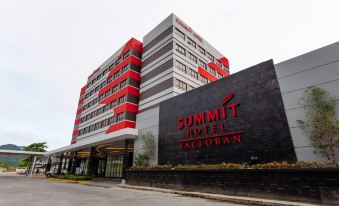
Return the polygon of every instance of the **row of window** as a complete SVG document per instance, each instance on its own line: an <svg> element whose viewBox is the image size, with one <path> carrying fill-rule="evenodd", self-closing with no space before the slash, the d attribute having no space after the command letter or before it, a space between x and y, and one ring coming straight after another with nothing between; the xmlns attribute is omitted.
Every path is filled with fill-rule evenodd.
<svg viewBox="0 0 339 206"><path fill-rule="evenodd" d="M185 73L190 75L191 76L195 79L199 80L205 84L209 83L209 80L206 78L200 75L199 73L192 69L188 67L184 64L176 60L175 65L178 69Z"/></svg>
<svg viewBox="0 0 339 206"><path fill-rule="evenodd" d="M214 58L214 56L208 52L204 51L206 50L200 46L196 44L196 42L191 39L192 38L187 37L187 43L191 46L196 49L198 48L199 52L204 55L213 62L215 62L219 67L224 69L224 70L228 72L228 68L223 65L218 59ZM175 28L175 32L178 36L184 40L185 40L186 36L184 33L179 30L180 29Z"/></svg>
<svg viewBox="0 0 339 206"><path fill-rule="evenodd" d="M80 119L81 124L82 123L87 121L107 111L114 108L115 107L122 104L127 101L127 96L125 95L111 102L111 103L104 106L94 111L93 111Z"/></svg>
<svg viewBox="0 0 339 206"><path fill-rule="evenodd" d="M198 63L197 61L197 57L191 53L189 52L187 52L188 55L187 55L190 60L196 63L197 63L203 68L213 74L213 75L218 77L219 79L223 77L219 72L217 72L211 68L207 66L205 62L202 61L204 60L199 59ZM176 44L176 50L180 53L186 56L186 50L181 46L178 44Z"/></svg>
<svg viewBox="0 0 339 206"><path fill-rule="evenodd" d="M110 71L116 66L120 63L121 63L122 59L126 59L129 55L129 50L128 52L123 55L123 56L119 58L114 62L107 68L102 71L99 75L87 84L87 88L88 88L92 85L102 77L105 76L106 73ZM92 95L95 91L95 90L97 91L98 86L100 86L99 84L97 87L93 89L85 95L88 95L88 97ZM107 79L106 84L108 84L107 81L108 81ZM103 84L105 81L102 83L100 84ZM102 88L104 86L101 86L101 87Z"/></svg>
<svg viewBox="0 0 339 206"><path fill-rule="evenodd" d="M177 79L175 79L175 83L174 85L181 90L185 91L189 91L195 88L186 83Z"/></svg>
<svg viewBox="0 0 339 206"><path fill-rule="evenodd" d="M87 110L89 108L102 100L107 97L117 92L121 89L127 85L127 79L123 81L118 84L111 89L107 91L103 94L95 98L94 99L83 106L83 111Z"/></svg>
<svg viewBox="0 0 339 206"><path fill-rule="evenodd" d="M125 113L122 113L118 114L106 119L84 128L79 130L79 136L84 135L91 132L110 125L114 123L119 122L123 120L123 114Z"/></svg>

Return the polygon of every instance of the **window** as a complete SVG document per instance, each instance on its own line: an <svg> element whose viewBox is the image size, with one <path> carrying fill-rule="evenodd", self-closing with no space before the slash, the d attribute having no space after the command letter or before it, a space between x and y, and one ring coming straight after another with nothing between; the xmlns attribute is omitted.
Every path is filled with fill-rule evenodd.
<svg viewBox="0 0 339 206"><path fill-rule="evenodd" d="M204 83L207 84L208 82L207 78L203 77L204 76L199 75L199 79Z"/></svg>
<svg viewBox="0 0 339 206"><path fill-rule="evenodd" d="M125 95L123 96L118 99L118 103L119 105L125 102L126 102L127 98L127 96Z"/></svg>
<svg viewBox="0 0 339 206"><path fill-rule="evenodd" d="M176 60L175 65L178 69L186 73L186 65L185 65L182 63Z"/></svg>
<svg viewBox="0 0 339 206"><path fill-rule="evenodd" d="M175 28L175 32L178 36L184 40L185 40L185 34L179 30L180 29Z"/></svg>
<svg viewBox="0 0 339 206"><path fill-rule="evenodd" d="M90 93L90 97L94 92L94 90L91 90Z"/></svg>
<svg viewBox="0 0 339 206"><path fill-rule="evenodd" d="M188 51L188 55L189 59L196 63L197 63L197 57L189 52Z"/></svg>
<svg viewBox="0 0 339 206"><path fill-rule="evenodd" d="M117 85L113 87L112 90L112 94L116 93L118 90L118 85Z"/></svg>
<svg viewBox="0 0 339 206"><path fill-rule="evenodd" d="M121 57L119 57L116 61L116 63L114 64L118 65L121 61Z"/></svg>
<svg viewBox="0 0 339 206"><path fill-rule="evenodd" d="M115 120L115 116L111 117L108 119L108 123L109 125L113 124Z"/></svg>
<svg viewBox="0 0 339 206"><path fill-rule="evenodd" d="M223 77L220 73L216 72L216 75L219 79Z"/></svg>
<svg viewBox="0 0 339 206"><path fill-rule="evenodd" d="M186 52L184 48L177 44L176 45L176 51L177 51L182 54L185 55L186 55Z"/></svg>
<svg viewBox="0 0 339 206"><path fill-rule="evenodd" d="M212 61L214 61L214 57L208 52L207 53L207 57Z"/></svg>
<svg viewBox="0 0 339 206"><path fill-rule="evenodd" d="M110 90L106 92L105 93L105 97L107 97L111 94L111 90Z"/></svg>
<svg viewBox="0 0 339 206"><path fill-rule="evenodd" d="M79 135L80 137L83 133L83 130L81 130L83 129L79 130Z"/></svg>
<svg viewBox="0 0 339 206"><path fill-rule="evenodd" d="M99 129L101 126L100 122L99 122L95 124L95 130Z"/></svg>
<svg viewBox="0 0 339 206"><path fill-rule="evenodd" d="M96 115L96 111L93 111L91 114L91 118L94 118Z"/></svg>
<svg viewBox="0 0 339 206"><path fill-rule="evenodd" d="M97 115L100 115L102 112L103 111L102 108L99 108L97 111Z"/></svg>
<svg viewBox="0 0 339 206"><path fill-rule="evenodd" d="M112 63L109 67L109 71L111 71L114 67L114 63Z"/></svg>
<svg viewBox="0 0 339 206"><path fill-rule="evenodd" d="M108 124L108 119L106 119L101 122L102 127L106 127Z"/></svg>
<svg viewBox="0 0 339 206"><path fill-rule="evenodd" d="M177 79L176 80L176 85L175 86L180 89L184 91L187 91L187 84L186 83L181 81Z"/></svg>
<svg viewBox="0 0 339 206"><path fill-rule="evenodd" d="M89 132L94 131L94 125L91 125L89 128Z"/></svg>
<svg viewBox="0 0 339 206"><path fill-rule="evenodd" d="M104 99L104 95L100 95L99 97L99 101L102 101L100 100Z"/></svg>
<svg viewBox="0 0 339 206"><path fill-rule="evenodd" d="M95 92L97 92L100 88L99 87L101 86L97 86L96 88L95 86Z"/></svg>
<svg viewBox="0 0 339 206"><path fill-rule="evenodd" d="M187 91L193 90L191 89L194 89L194 87L193 87L189 85L188 84Z"/></svg>
<svg viewBox="0 0 339 206"><path fill-rule="evenodd" d="M102 87L106 86L106 81L105 81L101 83L101 88L104 88Z"/></svg>
<svg viewBox="0 0 339 206"><path fill-rule="evenodd" d="M198 76L198 74L199 73L191 69L189 69L189 76L190 74L193 78L198 79L199 74Z"/></svg>
<svg viewBox="0 0 339 206"><path fill-rule="evenodd" d="M113 76L112 76L107 79L107 83L108 85L111 81L112 83L113 77Z"/></svg>
<svg viewBox="0 0 339 206"><path fill-rule="evenodd" d="M98 81L101 77L101 74L99 74L96 78Z"/></svg>
<svg viewBox="0 0 339 206"><path fill-rule="evenodd" d="M119 122L123 120L123 113L119 113L121 114L117 114L117 122Z"/></svg>
<svg viewBox="0 0 339 206"><path fill-rule="evenodd" d="M129 52L127 52L123 55L123 59L125 59L129 56Z"/></svg>
<svg viewBox="0 0 339 206"><path fill-rule="evenodd" d="M200 58L199 60L199 65L202 67L206 70L207 68L206 63L204 63Z"/></svg>
<svg viewBox="0 0 339 206"><path fill-rule="evenodd" d="M102 75L105 75L108 71L107 67L103 72Z"/></svg>
<svg viewBox="0 0 339 206"><path fill-rule="evenodd" d="M90 95L88 92L85 96L86 100Z"/></svg>
<svg viewBox="0 0 339 206"><path fill-rule="evenodd" d="M88 129L90 128L86 127L84 130L84 134L88 133Z"/></svg>
<svg viewBox="0 0 339 206"><path fill-rule="evenodd" d="M120 83L120 88L122 88L127 85L127 79L123 81Z"/></svg>
<svg viewBox="0 0 339 206"><path fill-rule="evenodd" d="M198 50L201 51L199 52L205 55L205 51L202 47L198 46Z"/></svg>
<svg viewBox="0 0 339 206"><path fill-rule="evenodd" d="M111 107L113 108L117 106L118 105L117 100L115 100L111 102Z"/></svg>
<svg viewBox="0 0 339 206"><path fill-rule="evenodd" d="M121 72L121 74L125 72L126 70L127 72L128 66L127 64L126 66L125 66L120 70Z"/></svg>
<svg viewBox="0 0 339 206"><path fill-rule="evenodd" d="M105 105L103 108L103 112L106 112L108 110L109 106L110 105Z"/></svg>
<svg viewBox="0 0 339 206"><path fill-rule="evenodd" d="M192 39L188 38L188 44L195 48L196 48L196 44Z"/></svg>
<svg viewBox="0 0 339 206"><path fill-rule="evenodd" d="M216 71L210 68L208 68L208 71L213 74L216 75Z"/></svg>
<svg viewBox="0 0 339 206"><path fill-rule="evenodd" d="M119 71L114 74L114 79L118 78L120 76L120 72Z"/></svg>
<svg viewBox="0 0 339 206"><path fill-rule="evenodd" d="M222 68L222 65L220 61L216 60L216 64L220 67Z"/></svg>

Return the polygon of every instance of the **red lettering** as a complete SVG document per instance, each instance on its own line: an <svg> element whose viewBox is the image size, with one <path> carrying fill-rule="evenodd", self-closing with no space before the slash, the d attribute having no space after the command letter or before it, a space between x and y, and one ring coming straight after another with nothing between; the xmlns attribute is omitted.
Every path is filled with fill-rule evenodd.
<svg viewBox="0 0 339 206"><path fill-rule="evenodd" d="M217 125L215 124L214 123L211 127L212 134L213 133L217 132L216 131Z"/></svg>
<svg viewBox="0 0 339 206"><path fill-rule="evenodd" d="M215 107L214 112L212 112L208 110L207 112L207 116L208 120L207 120L208 122L215 121L219 121L219 110L220 109L216 108Z"/></svg>
<svg viewBox="0 0 339 206"><path fill-rule="evenodd" d="M192 136L193 134L192 130L191 129L187 129L186 132L187 137L188 136Z"/></svg>
<svg viewBox="0 0 339 206"><path fill-rule="evenodd" d="M179 118L177 121L178 125L179 126L176 128L181 129L185 126L184 125L182 122L183 118Z"/></svg>
<svg viewBox="0 0 339 206"><path fill-rule="evenodd" d="M204 128L204 131L207 135L208 131L208 126L205 125L203 128Z"/></svg>
<svg viewBox="0 0 339 206"><path fill-rule="evenodd" d="M225 131L224 124L222 123L221 122L219 126L221 131Z"/></svg>
<svg viewBox="0 0 339 206"><path fill-rule="evenodd" d="M232 115L233 117L237 117L237 114L236 107L240 105L240 103L238 103L234 104L228 105L228 109L229 107L232 111Z"/></svg>
<svg viewBox="0 0 339 206"><path fill-rule="evenodd" d="M240 144L241 140L241 136L239 135L234 135L233 138L233 142L239 142Z"/></svg>
<svg viewBox="0 0 339 206"><path fill-rule="evenodd" d="M230 141L228 137L224 137L223 140L223 144L230 144Z"/></svg>
<svg viewBox="0 0 339 206"><path fill-rule="evenodd" d="M223 119L227 119L227 112L225 108L226 107L222 107L222 117Z"/></svg>
<svg viewBox="0 0 339 206"><path fill-rule="evenodd" d="M193 141L191 143L191 148L195 148L195 143L197 142Z"/></svg>
<svg viewBox="0 0 339 206"><path fill-rule="evenodd" d="M194 131L195 134L200 134L201 132L201 128L195 128Z"/></svg>
<svg viewBox="0 0 339 206"><path fill-rule="evenodd" d="M183 143L179 143L179 149L181 149L182 151L183 147Z"/></svg>
<svg viewBox="0 0 339 206"><path fill-rule="evenodd" d="M185 145L185 149L190 149L190 145L189 142L186 142Z"/></svg>
<svg viewBox="0 0 339 206"><path fill-rule="evenodd" d="M202 141L197 142L200 143L198 145L200 149L202 146Z"/></svg>
<svg viewBox="0 0 339 206"><path fill-rule="evenodd" d="M220 145L221 143L220 138L216 138L214 139L215 145Z"/></svg>
<svg viewBox="0 0 339 206"><path fill-rule="evenodd" d="M202 112L198 114L194 114L194 124L196 125L200 124L205 123L205 115L204 114L206 113Z"/></svg>
<svg viewBox="0 0 339 206"><path fill-rule="evenodd" d="M211 144L213 143L212 139L209 139L205 140L206 147L207 146L213 145Z"/></svg>
<svg viewBox="0 0 339 206"><path fill-rule="evenodd" d="M189 117L189 121L188 123L188 119L187 121L188 117L185 117L184 120L184 124L187 128L188 127L192 126L193 122L192 120L192 116Z"/></svg>

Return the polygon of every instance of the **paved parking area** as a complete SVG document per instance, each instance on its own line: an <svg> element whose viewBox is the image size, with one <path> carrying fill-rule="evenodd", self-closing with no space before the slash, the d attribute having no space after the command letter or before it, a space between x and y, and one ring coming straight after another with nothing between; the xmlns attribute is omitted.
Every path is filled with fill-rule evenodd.
<svg viewBox="0 0 339 206"><path fill-rule="evenodd" d="M0 205L21 206L52 206L56 205L61 206L70 206L79 205L84 206L91 205L102 206L100 205L135 206L192 206L190 205L199 206L236 206L236 204L221 202L199 198L186 197L178 195L157 192L133 190L115 187L111 188L105 187L92 186L80 184L58 182L50 181L46 179L35 179L30 177L14 176L0 176Z"/></svg>

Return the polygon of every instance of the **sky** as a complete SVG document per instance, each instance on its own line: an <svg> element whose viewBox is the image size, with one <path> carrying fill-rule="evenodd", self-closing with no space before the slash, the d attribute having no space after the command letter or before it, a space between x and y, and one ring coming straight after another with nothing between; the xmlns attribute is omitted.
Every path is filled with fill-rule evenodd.
<svg viewBox="0 0 339 206"><path fill-rule="evenodd" d="M36 142L47 142L50 150L70 144L80 90L86 82L88 75L132 37L140 39L169 15L174 13L229 59L231 74L266 60L272 59L277 63L338 41L339 37L339 1L320 0L316 1L310 0L177 0L166 1L160 0L125 0L121 1L103 0L91 1L81 0L35 1L0 0L0 145L9 143L23 146Z"/></svg>

